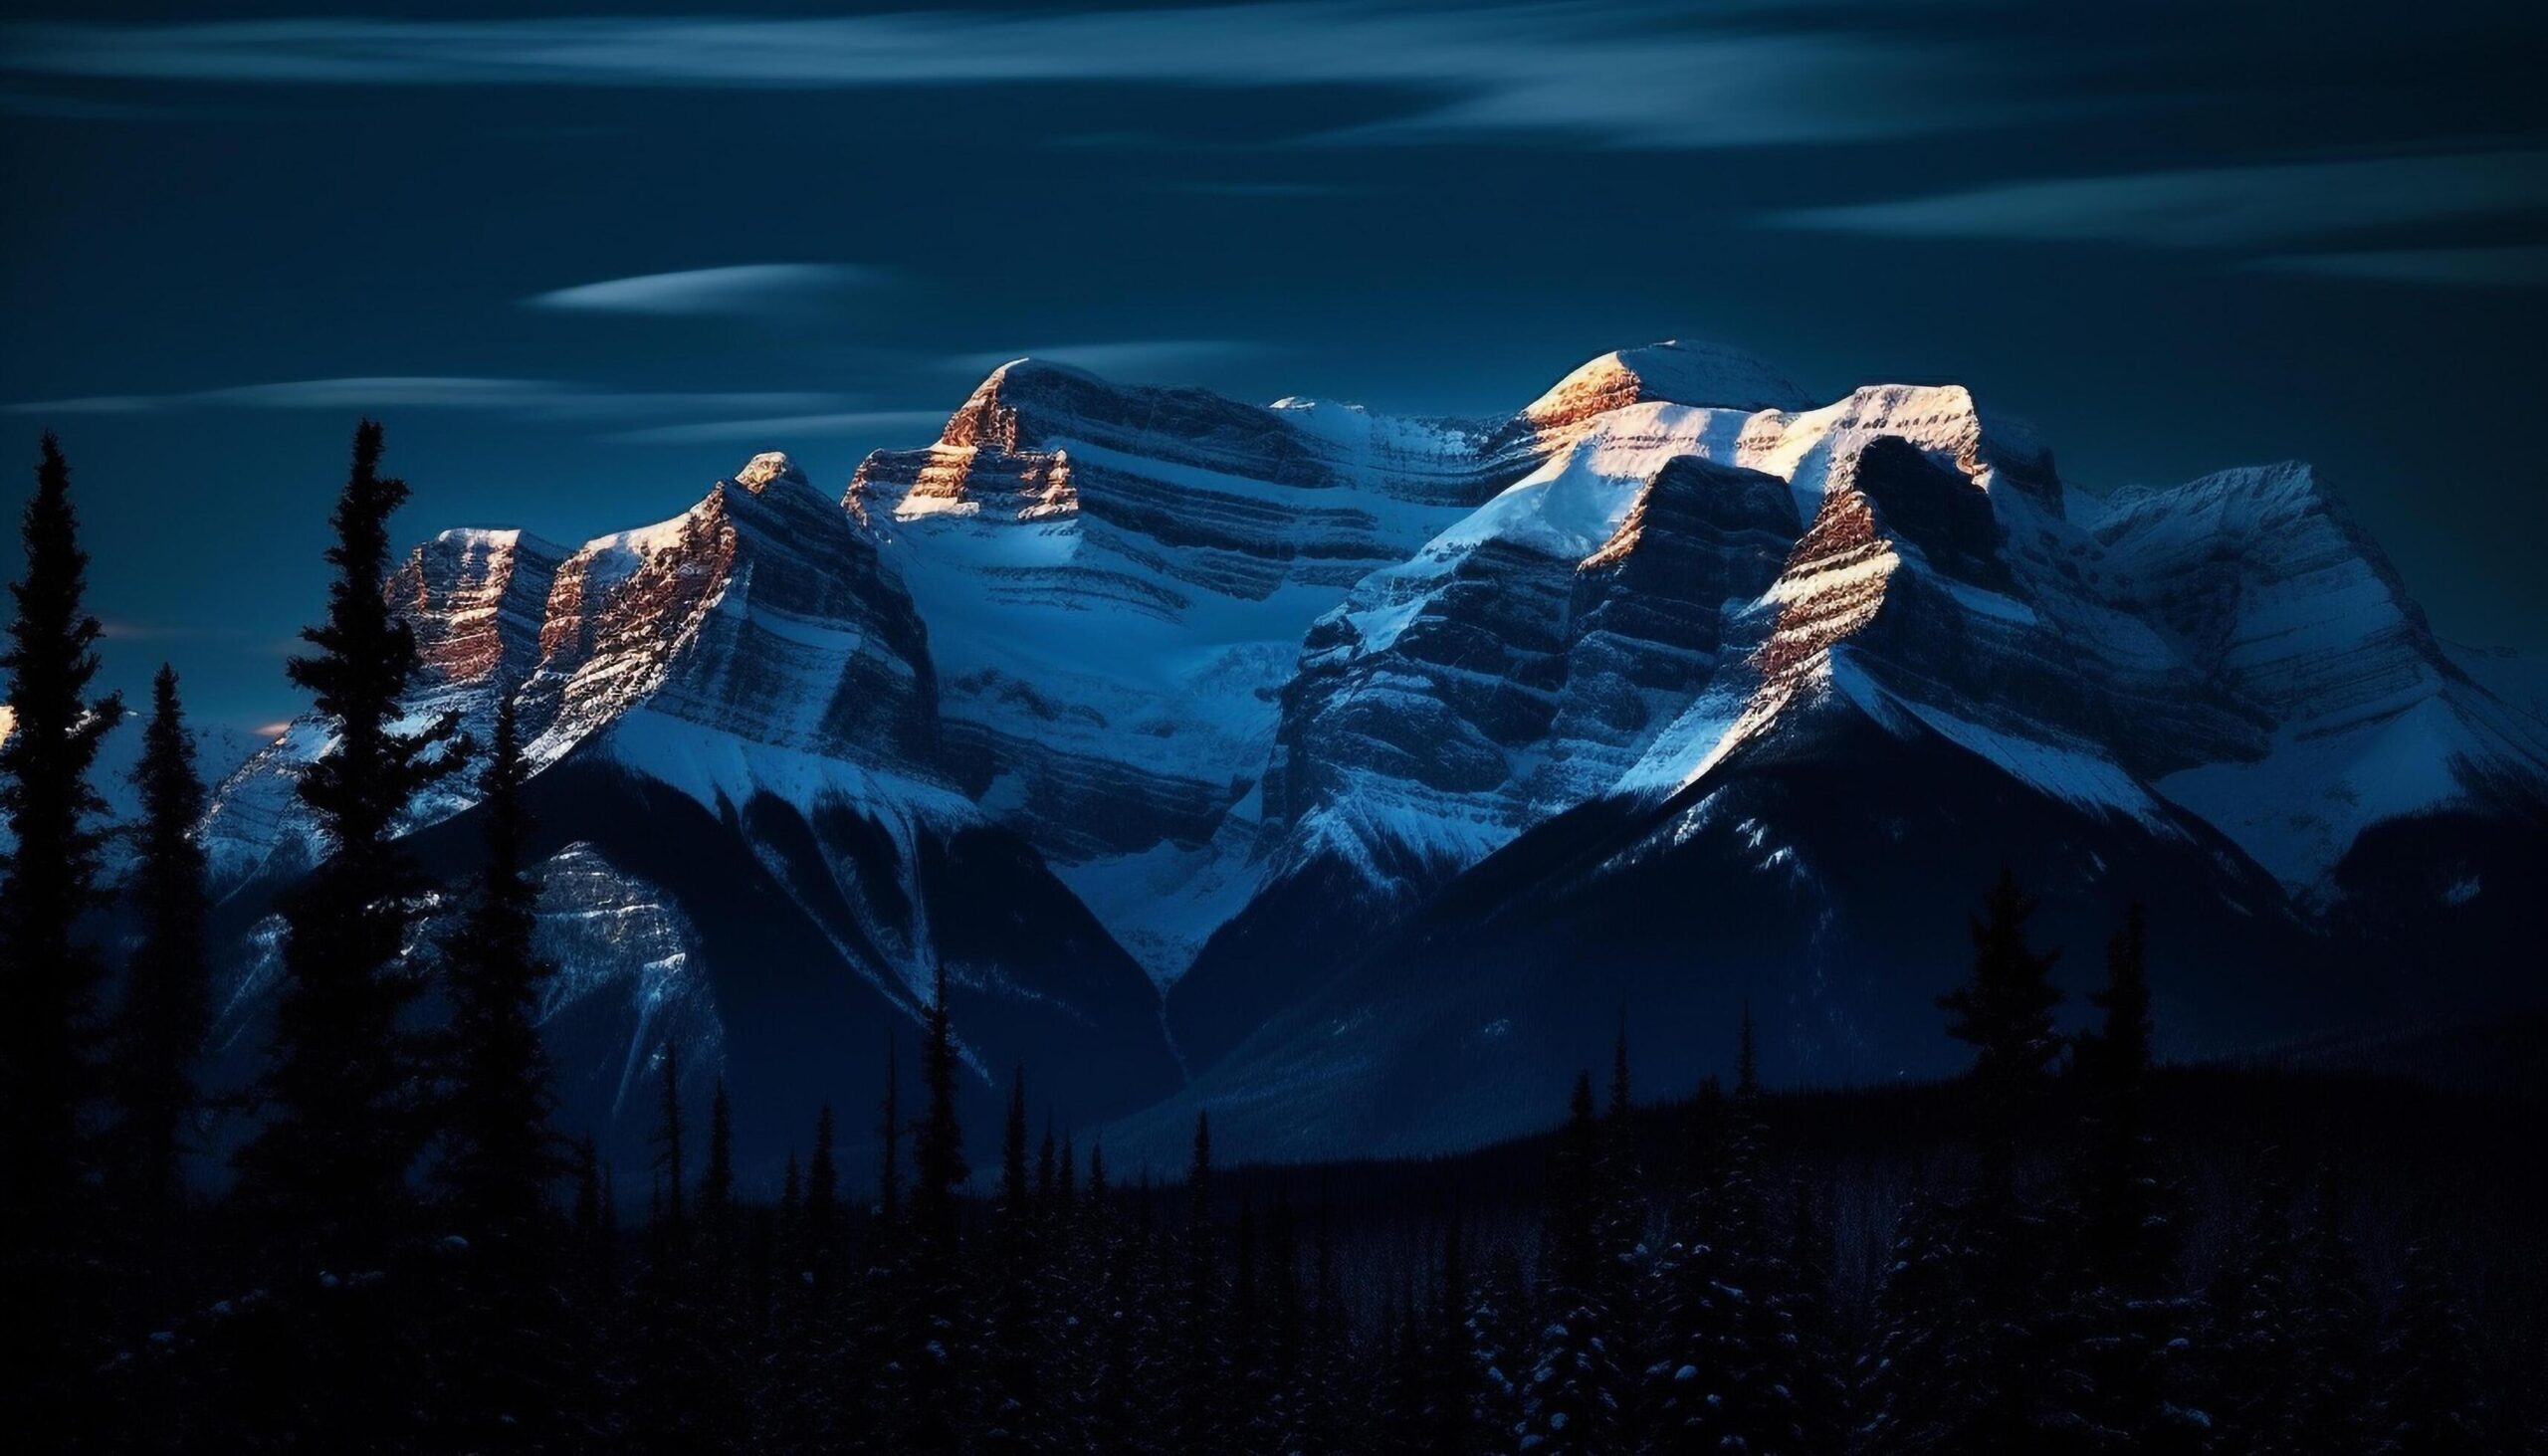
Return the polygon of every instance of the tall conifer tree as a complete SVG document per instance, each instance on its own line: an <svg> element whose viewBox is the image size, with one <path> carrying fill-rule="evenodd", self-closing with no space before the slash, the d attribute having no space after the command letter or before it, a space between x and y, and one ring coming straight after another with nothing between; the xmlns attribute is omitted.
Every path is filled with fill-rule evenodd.
<svg viewBox="0 0 2548 1456"><path fill-rule="evenodd" d="M1606 1141L1588 1073L1576 1079L1569 1119L1551 1160L1541 1257L1545 1304L1549 1314L1529 1379L1524 1413L1528 1449L1550 1453L1608 1451L1620 1416L1620 1380L1611 1356L1609 1312L1603 1305Z"/></svg>
<svg viewBox="0 0 2548 1456"><path fill-rule="evenodd" d="M1212 1149L1208 1112L1197 1112L1187 1183L1188 1210L1182 1240L1184 1265L1173 1359L1170 1419L1171 1438L1180 1449L1203 1455L1222 1448L1229 1433L1227 1413L1229 1371L1223 1352L1217 1235L1212 1213Z"/></svg>
<svg viewBox="0 0 2548 1456"><path fill-rule="evenodd" d="M0 871L0 1294L12 1308L1 1352L32 1420L58 1422L67 1366L88 1356L88 1307L72 1286L75 1256L89 1224L80 1212L91 1155L82 1139L82 1110L95 1090L89 1053L93 1001L103 962L78 932L78 921L96 904L99 834L91 822L103 805L89 778L101 737L122 713L115 695L90 698L101 626L85 605L87 555L78 545L69 470L55 436L42 437L36 490L24 513L25 574L11 586L15 609L1 661L12 722L0 747L0 810L15 844ZM52 1433L39 1423L30 1429L41 1445Z"/></svg>
<svg viewBox="0 0 2548 1456"><path fill-rule="evenodd" d="M732 1237L732 1223L737 1216L733 1114L725 1079L721 1077L716 1081L712 1101L708 1159L702 1179L699 1198L700 1214L713 1239L722 1243Z"/></svg>
<svg viewBox="0 0 2548 1456"><path fill-rule="evenodd" d="M805 1198L809 1265L820 1264L836 1251L840 1236L839 1175L836 1156L836 1119L830 1103L822 1104L818 1111L810 1159L807 1167Z"/></svg>
<svg viewBox="0 0 2548 1456"><path fill-rule="evenodd" d="M288 663L291 681L309 691L331 731L332 748L302 769L297 792L322 834L324 858L283 900L283 984L263 1091L274 1115L239 1160L249 1188L281 1215L270 1225L289 1257L324 1267L368 1267L383 1252L408 1203L405 1180L427 1132L407 1008L422 986L405 948L426 886L393 836L415 794L462 767L468 745L453 715L413 732L398 727L418 660L415 638L383 594L389 556L388 519L409 495L405 483L379 472L383 441L379 424L364 420L354 435L351 469L331 520L338 538L325 555L334 570L325 622L301 634L315 651Z"/></svg>
<svg viewBox="0 0 2548 1456"><path fill-rule="evenodd" d="M911 1205L912 1323L902 1356L911 1362L915 1442L928 1449L951 1449L959 1439L962 1417L958 1399L963 1388L959 1247L961 1239L960 1189L968 1174L957 1108L960 1061L953 1032L944 965L936 971L933 999L927 1013L922 1072L926 1104L914 1138L914 1180Z"/></svg>
<svg viewBox="0 0 2548 1456"><path fill-rule="evenodd" d="M154 1284L172 1276L170 1239L175 1235L185 1191L180 1159L189 1126L200 1105L196 1073L209 1023L204 853L192 837L206 800L172 669L163 665L154 681L152 716L144 730L143 753L132 774L142 812L129 891L140 934L129 961L116 1026L113 1074L122 1168L140 1262Z"/></svg>
<svg viewBox="0 0 2548 1456"><path fill-rule="evenodd" d="M1029 1183L1025 1077L1022 1065L1014 1071L1002 1145L1001 1178L993 1211L993 1258L985 1335L989 1387L986 1393L986 1445L997 1452L1038 1450L1047 1438L1039 1379L1042 1362L1037 1345L1036 1303L1039 1245L1036 1199ZM1051 1142L1047 1134L1046 1170L1049 1183Z"/></svg>
<svg viewBox="0 0 2548 1456"><path fill-rule="evenodd" d="M1975 1047L1976 1132L1982 1158L1983 1198L2005 1200L2015 1173L2016 1141L2019 1129L2061 1044L2053 1029L2053 1013L2063 994L2048 978L2059 952L2038 952L2029 945L2024 928L2037 903L2019 890L2013 872L2005 870L1970 928L1976 953L1971 980L1938 998L1940 1008L1952 1013L1948 1034Z"/></svg>
<svg viewBox="0 0 2548 1456"><path fill-rule="evenodd" d="M480 779L483 862L459 927L442 943L452 1002L453 1087L447 1114L452 1148L443 1170L465 1231L471 1238L501 1244L533 1240L548 1216L550 1187L563 1168L549 1121L554 1103L547 1060L537 1022L541 987L554 968L533 951L539 887L527 866L530 818L522 797L528 774L511 694L499 702L490 749Z"/></svg>

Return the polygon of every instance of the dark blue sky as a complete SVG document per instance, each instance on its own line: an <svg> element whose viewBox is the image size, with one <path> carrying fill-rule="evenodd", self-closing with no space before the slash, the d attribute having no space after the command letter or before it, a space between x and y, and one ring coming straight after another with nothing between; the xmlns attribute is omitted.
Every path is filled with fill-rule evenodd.
<svg viewBox="0 0 2548 1456"><path fill-rule="evenodd" d="M130 688L172 657L205 716L250 725L296 710L279 662L320 596L324 518L356 413L377 412L416 498L401 530L518 523L566 540L671 515L755 449L785 448L832 485L872 446L921 444L990 362L1046 351L1123 379L1201 383L1249 398L1303 392L1427 413L1505 411L1598 350L1678 334L1751 346L1826 395L1869 380L1953 378L2041 427L2071 478L2093 491L2286 456L2315 460L2389 548L2445 636L2548 651L2540 344L2548 313L2548 25L2539 6L1819 4L1406 6L1320 0L1218 7L965 8L861 14L769 4L753 19L696 20L634 4L322 17L290 7L17 2L0 28L0 430L59 429L78 471L112 678Z"/></svg>

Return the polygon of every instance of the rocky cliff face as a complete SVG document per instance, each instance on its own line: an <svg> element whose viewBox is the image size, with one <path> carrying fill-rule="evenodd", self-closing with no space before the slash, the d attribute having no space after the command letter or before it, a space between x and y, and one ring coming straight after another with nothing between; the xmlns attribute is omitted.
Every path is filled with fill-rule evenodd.
<svg viewBox="0 0 2548 1456"><path fill-rule="evenodd" d="M930 624L952 773L985 810L1033 842L1161 980L1181 970L1222 892L1216 841L1246 819L1305 628L1363 575L1401 558L1487 493L1504 465L1484 452L1483 431L1455 424L1385 420L1349 407L1294 401L1261 409L1191 390L1125 389L1066 368L1021 361L994 371L926 450L878 453L859 468L844 505L875 533Z"/></svg>
<svg viewBox="0 0 2548 1456"><path fill-rule="evenodd" d="M1110 1064L1079 1078L1057 1067L1053 1090L1095 1112L1117 1110L1173 1086L1174 1071L1147 982L1026 848L995 829L946 772L928 632L872 535L781 456L761 456L675 520L563 550L514 532L450 531L419 548L387 585L416 625L423 658L409 717L453 711L483 729L504 693L518 695L545 845L542 940L564 967L547 1014L578 1037L586 1069L584 1112L606 1127L626 1108L627 1085L672 1038L701 1076L832 1034L860 1051L856 1081L803 1077L822 1101L869 1097L864 1068L895 1026L908 1031L942 968L972 1009L967 1047L983 1077L1020 1059L1057 1060L1062 1045L1105 1045ZM302 722L221 786L207 825L235 923L256 927L274 892L320 851L291 790L291 768L325 746L320 724ZM471 854L470 787L461 781L408 817L419 854L456 868ZM966 907L983 901L1038 907L1039 931L986 935Z"/></svg>
<svg viewBox="0 0 2548 1456"><path fill-rule="evenodd" d="M1935 1041L1926 1000L1953 970L1962 903L2010 858L2041 879L2064 935L2091 936L2124 897L2152 899L2200 939L2163 986L2188 1050L2223 1047L2384 1004L2358 965L2285 986L2280 971L2450 917L2475 959L2548 820L2548 728L2473 678L2432 637L2388 562L2303 466L2237 471L2106 502L2072 495L2033 434L1953 386L1868 385L1818 407L1774 368L1723 349L1667 343L1595 358L1510 417L1411 421L1300 398L1259 406L1019 360L991 373L928 447L871 455L836 502L781 456L758 457L676 520L561 549L511 531L450 531L421 546L391 583L426 659L411 710L483 724L511 691L532 735L550 876L545 936L571 973L550 1012L606 1114L667 1032L778 1105L849 1097L943 966L981 1078L1022 1058L1086 1121L1186 1091L1140 1124L1168 1139L1200 1101L1252 1151L1430 1146L1502 1130L1462 1090L1529 1121L1586 1052L1624 997L1669 1016L1714 1017L1752 993L1789 1074L1848 1078L1911 1067ZM289 774L327 743L302 723L223 785L206 830L243 932L314 853ZM466 864L469 796L461 786L411 816L420 855ZM1389 1111L1336 1122L1339 1099Z"/></svg>

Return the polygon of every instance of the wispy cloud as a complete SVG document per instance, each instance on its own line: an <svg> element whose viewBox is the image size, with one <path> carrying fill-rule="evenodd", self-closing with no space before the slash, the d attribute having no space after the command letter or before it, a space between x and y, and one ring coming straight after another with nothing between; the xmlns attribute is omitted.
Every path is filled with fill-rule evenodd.
<svg viewBox="0 0 2548 1456"><path fill-rule="evenodd" d="M2249 267L2261 271L2296 273L2351 280L2476 288L2548 288L2548 244L2491 247L2403 249L2272 256L2254 261Z"/></svg>
<svg viewBox="0 0 2548 1456"><path fill-rule="evenodd" d="M1826 15L1788 18L1755 6L1697 17L1627 0L1390 8L1326 0L1180 9L912 13L804 20L618 17L434 21L315 18L158 25L27 24L0 30L0 70L42 76L274 85L531 86L860 89L1094 81L1234 89L1361 85L1406 90L1413 98L1409 114L1324 138L1354 144L1505 134L1559 135L1656 147L1744 145L1952 130L2041 111L1985 45L1904 30L1848 32Z"/></svg>
<svg viewBox="0 0 2548 1456"><path fill-rule="evenodd" d="M677 392L628 391L556 380L460 376L367 376L282 381L154 395L107 395L13 403L1 408L18 415L123 414L194 408L297 410L371 410L395 408L440 408L509 413L555 419L603 418L675 412L814 410L844 402L838 394L796 391Z"/></svg>
<svg viewBox="0 0 2548 1456"><path fill-rule="evenodd" d="M1171 374L1206 365L1268 352L1264 345L1238 340L1196 338L1067 343L1025 348L972 352L949 356L946 363L955 368L975 372L986 371L1013 360L1027 358L1065 364L1103 374L1132 376Z"/></svg>
<svg viewBox="0 0 2548 1456"><path fill-rule="evenodd" d="M524 300L529 307L557 311L689 316L770 314L820 305L850 291L879 282L887 276L881 270L845 264L770 263L720 267L619 278L553 290Z"/></svg>
<svg viewBox="0 0 2548 1456"><path fill-rule="evenodd" d="M775 446L795 441L910 429L936 430L949 417L946 410L872 410L728 420L650 427L622 432L605 437L610 442L628 444L671 444L748 442Z"/></svg>
<svg viewBox="0 0 2548 1456"><path fill-rule="evenodd" d="M2199 169L2031 181L1907 199L1782 212L1767 221L1790 228L1915 238L2108 242L2172 249L2231 249L2278 246L2368 229L2513 215L2548 209L2548 152L2534 150L2461 153Z"/></svg>

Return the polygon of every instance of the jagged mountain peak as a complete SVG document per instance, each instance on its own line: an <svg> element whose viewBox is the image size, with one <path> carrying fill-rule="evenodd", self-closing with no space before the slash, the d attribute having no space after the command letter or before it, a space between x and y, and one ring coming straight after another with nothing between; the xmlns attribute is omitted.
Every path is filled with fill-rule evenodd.
<svg viewBox="0 0 2548 1456"><path fill-rule="evenodd" d="M1604 353L1578 367L1523 410L1521 417L1544 430L1563 429L1625 405L1643 402L1714 406L1742 410L1798 410L1812 403L1807 393L1774 365L1741 350L1705 341L1666 340L1651 344Z"/></svg>
<svg viewBox="0 0 2548 1456"><path fill-rule="evenodd" d="M810 487L810 480L785 452L771 451L755 455L739 470L732 479L738 485L757 495L772 483L782 483L802 487Z"/></svg>
<svg viewBox="0 0 2548 1456"><path fill-rule="evenodd" d="M420 552L432 548L466 551L501 552L523 550L544 555L562 556L568 548L520 527L464 527L445 528L416 549Z"/></svg>

